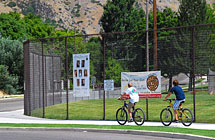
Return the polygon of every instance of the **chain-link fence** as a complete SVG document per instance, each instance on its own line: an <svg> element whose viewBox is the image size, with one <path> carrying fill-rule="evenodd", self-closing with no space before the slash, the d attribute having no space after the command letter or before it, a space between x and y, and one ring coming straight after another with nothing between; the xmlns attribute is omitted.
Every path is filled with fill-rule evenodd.
<svg viewBox="0 0 215 140"><path fill-rule="evenodd" d="M91 119L102 119L111 114L105 114L105 105L110 106L114 100L104 100L119 97L121 93L120 89L121 83L121 72L142 72L147 70L147 66L151 70L160 70L162 74L162 92L164 93L169 90L173 79L178 79L181 85L184 85L184 90L193 91L193 108L195 116L195 92L199 83L205 81L210 84L206 87L198 88L204 90L210 89L210 94L214 89L215 85L214 80L214 75L208 72L215 70L215 25L199 25L195 26L191 26L163 29L157 30L158 39L153 39L154 30L113 33L85 35L78 35L62 37L37 39L33 40L29 40L24 43L25 79L25 115L32 115L32 111L42 117L49 115L45 110L49 110L48 106L52 106L61 103L64 107L60 110L55 112L55 114L61 113L63 119L71 119L75 118L74 114L80 112L78 101L82 100L86 100L90 103L85 108L89 107L96 108L96 111L91 111L88 115L93 114L99 118L88 118ZM90 97L74 97L73 90L73 54L80 54L82 53L90 53L90 77L96 77L96 85L90 85ZM115 87L114 91L103 92L103 81L106 79L113 79ZM94 107L90 104L93 99L101 99ZM146 38L147 32L149 37L149 42L146 46ZM149 49L148 58L147 57L147 48ZM208 75L211 80L208 81ZM149 65L146 64L148 60ZM69 104L72 102L76 104ZM77 107L79 110L75 110Z"/></svg>

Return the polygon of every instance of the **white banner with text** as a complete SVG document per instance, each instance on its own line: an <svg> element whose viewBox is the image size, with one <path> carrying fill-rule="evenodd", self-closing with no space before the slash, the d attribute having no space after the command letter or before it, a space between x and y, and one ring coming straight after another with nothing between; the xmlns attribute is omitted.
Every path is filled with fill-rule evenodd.
<svg viewBox="0 0 215 140"><path fill-rule="evenodd" d="M128 83L130 83L131 82L135 88L136 88L138 93L141 99L142 98L161 98L161 72L159 71L150 71L148 72L122 72L121 75L121 93L123 93L128 87Z"/></svg>

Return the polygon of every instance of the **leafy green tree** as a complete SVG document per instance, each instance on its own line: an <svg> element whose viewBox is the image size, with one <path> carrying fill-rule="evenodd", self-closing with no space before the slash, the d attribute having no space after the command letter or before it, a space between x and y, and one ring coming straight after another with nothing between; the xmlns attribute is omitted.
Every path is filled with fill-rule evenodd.
<svg viewBox="0 0 215 140"><path fill-rule="evenodd" d="M206 15L208 16L206 16L209 24L210 23L215 23L215 4L214 3L211 5L208 4L207 6L207 10Z"/></svg>
<svg viewBox="0 0 215 140"><path fill-rule="evenodd" d="M108 62L112 60L115 62L115 61L120 64L121 68L123 68L121 72L126 70L124 69L128 69L131 71L140 71L144 69L144 65L143 62L145 62L143 56L144 52L143 45L143 40L144 34L140 34L124 33L120 34L116 34L108 35L104 36L105 40L103 40L103 44L105 41L105 53L107 57ZM104 32L108 33L111 32L125 32L130 31L143 30L145 25L142 24L145 23L145 14L143 10L135 8L136 0L108 0L106 4L105 6L104 4L104 11L103 15L100 20L102 28L103 28ZM109 62L106 67L107 69L111 69L113 65ZM120 74L117 76L121 77L120 73L116 73L114 74ZM110 57L114 59L112 59L108 58Z"/></svg>
<svg viewBox="0 0 215 140"><path fill-rule="evenodd" d="M23 20L26 26L26 30L27 36L28 39L41 38L50 37L55 35L55 31L54 27L50 25L47 23L43 22L42 18L39 16L34 16L33 14L29 14L25 16Z"/></svg>
<svg viewBox="0 0 215 140"><path fill-rule="evenodd" d="M13 40L21 40L25 39L26 29L25 24L21 17L20 13L12 12L8 13L1 13L0 16L0 36L2 37L9 38Z"/></svg>
<svg viewBox="0 0 215 140"><path fill-rule="evenodd" d="M182 26L189 25L195 25L205 23L207 23L207 16L206 18L207 9L206 0L180 0L180 4L178 14L179 12L178 20L179 20L178 24Z"/></svg>
<svg viewBox="0 0 215 140"><path fill-rule="evenodd" d="M208 39L204 38L204 40L201 39L203 39L201 35L201 34L205 34L204 29L200 28L202 27L198 27L193 30L191 28L183 28L179 30L178 31L179 37L177 38L178 40L177 45L178 43L178 53L180 53L182 57L181 58L181 63L180 68L182 68L184 73L188 75L190 79L189 86L189 90L193 89L192 88L192 74L193 76L192 69L192 33L195 33L194 34L195 57L197 58L196 56L200 55L200 50L202 46L200 46L200 44L204 44L206 46ZM207 9L206 0L180 0L179 12L178 17L179 24L177 25L183 26L190 25L194 25L206 23L208 22L207 13ZM196 63L196 72L200 71L201 68L201 64ZM183 65L184 62L188 63L186 64L188 65ZM202 41L206 43L198 43Z"/></svg>
<svg viewBox="0 0 215 140"><path fill-rule="evenodd" d="M10 94L15 94L17 93L17 89L18 79L17 77L10 74L9 75L8 68L8 67L4 65L0 65L0 90L2 90L7 93Z"/></svg>
<svg viewBox="0 0 215 140"><path fill-rule="evenodd" d="M89 39L85 45L84 45L87 50L88 53L90 53L90 76L95 76L97 78L97 82L100 83L103 81L103 77L102 76L103 72L104 60L102 53L102 48L103 48L101 44L101 40L97 37L93 37Z"/></svg>
<svg viewBox="0 0 215 140"><path fill-rule="evenodd" d="M113 79L115 84L117 84L114 86L119 86L121 83L121 72L125 72L129 70L125 70L119 61L118 61L114 59L109 57L107 60L107 63L109 67L108 66L105 70L106 76L107 74L106 79Z"/></svg>
<svg viewBox="0 0 215 140"><path fill-rule="evenodd" d="M179 74L178 68L177 70L175 67L176 63L177 54L173 53L175 52L175 47L173 43L171 43L175 41L174 34L175 36L175 31L171 30L165 30L161 31L158 31L158 67L161 71L162 76L169 78L169 90L172 86L172 77L178 74ZM177 12L172 11L170 8L166 8L162 11L158 11L157 14L157 25L159 29L178 26L177 25L177 20L178 22L177 13Z"/></svg>
<svg viewBox="0 0 215 140"><path fill-rule="evenodd" d="M103 15L100 20L103 28L106 33L109 32L117 32L130 31L134 31L137 27L137 23L139 23L144 15L143 10L137 10L134 6L136 0L108 0L105 6L104 7L104 11Z"/></svg>
<svg viewBox="0 0 215 140"><path fill-rule="evenodd" d="M207 55L209 57L209 61L210 69L213 71L215 71L215 44L214 46L215 42L215 26L210 26L210 28L211 34L209 35L210 39L210 42ZM207 5L207 13L208 23L215 24L215 4L211 4L213 5Z"/></svg>
<svg viewBox="0 0 215 140"><path fill-rule="evenodd" d="M15 76L18 80L17 87L19 87L20 88L16 90L18 90L23 89L24 73L23 55L23 51L22 44L21 42L15 40L11 40L2 38L1 40L0 38L0 65L3 65L7 67L8 74L12 76ZM2 80L1 78L0 81Z"/></svg>

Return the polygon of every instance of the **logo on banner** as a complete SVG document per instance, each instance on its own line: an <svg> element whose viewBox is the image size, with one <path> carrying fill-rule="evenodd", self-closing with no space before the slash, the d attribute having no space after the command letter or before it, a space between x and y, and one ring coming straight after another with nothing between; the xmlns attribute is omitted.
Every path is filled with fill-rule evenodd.
<svg viewBox="0 0 215 140"><path fill-rule="evenodd" d="M154 91L158 88L159 84L159 80L158 80L157 76L149 76L147 79L147 87L150 91Z"/></svg>

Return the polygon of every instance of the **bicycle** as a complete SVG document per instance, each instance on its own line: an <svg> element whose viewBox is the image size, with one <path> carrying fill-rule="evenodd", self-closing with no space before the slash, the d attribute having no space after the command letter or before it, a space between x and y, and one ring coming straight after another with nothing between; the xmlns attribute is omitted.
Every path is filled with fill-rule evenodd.
<svg viewBox="0 0 215 140"><path fill-rule="evenodd" d="M181 121L184 126L190 126L192 124L193 120L193 114L191 110L187 108L182 108L181 104L185 102L183 102L179 105L179 109L177 111L178 116L178 120ZM161 111L160 115L160 119L163 125L165 126L169 126L173 121L173 115L171 109L173 106L172 101L176 99L167 99L168 102L169 100L169 105Z"/></svg>
<svg viewBox="0 0 215 140"><path fill-rule="evenodd" d="M126 99L122 99L120 100L124 100L124 105L120 108L117 110L116 114L116 118L117 122L121 125L124 125L128 120L128 114L126 110L128 110L128 104L126 103ZM135 109L135 107L132 107L133 111L132 110L132 115L133 121L134 121L136 125L142 125L144 123L145 119L145 115L144 111L140 108Z"/></svg>

